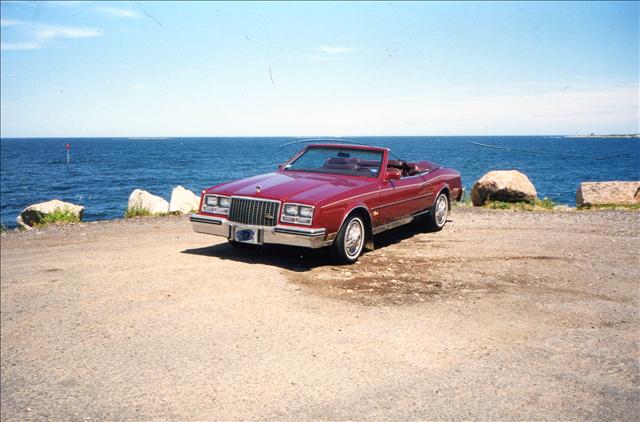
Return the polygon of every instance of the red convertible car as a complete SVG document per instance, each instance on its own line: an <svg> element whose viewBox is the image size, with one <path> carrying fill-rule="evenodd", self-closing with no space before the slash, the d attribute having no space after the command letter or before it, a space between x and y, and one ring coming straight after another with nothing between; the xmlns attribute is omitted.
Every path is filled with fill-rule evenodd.
<svg viewBox="0 0 640 422"><path fill-rule="evenodd" d="M409 222L420 216L430 230L441 230L445 225L452 200L460 200L462 194L461 177L457 171L426 161L409 162L392 158L388 148L343 143L333 140L310 144L272 173L221 184L202 191L199 212L190 217L195 232L224 236L234 245L251 244L282 244L313 248L332 247L337 259L344 263L355 263L365 246L372 247L373 235Z"/></svg>

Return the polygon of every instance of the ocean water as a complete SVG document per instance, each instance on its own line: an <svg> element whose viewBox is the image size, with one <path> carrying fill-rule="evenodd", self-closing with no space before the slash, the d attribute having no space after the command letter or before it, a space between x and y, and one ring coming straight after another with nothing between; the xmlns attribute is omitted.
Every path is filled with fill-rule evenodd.
<svg viewBox="0 0 640 422"><path fill-rule="evenodd" d="M103 138L0 139L1 165L0 171L1 199L1 223L14 228L17 215L28 205L56 198L85 206L85 221L121 218L125 211L129 194L137 187L168 199L173 187L180 184L198 194L202 189L221 182L272 171L304 145L278 146L297 138L169 138L163 139ZM640 180L640 141L636 139L613 138L513 137L368 137L350 138L366 144L390 147L399 157L409 160L429 160L461 171L464 186L468 190L479 177L492 169L518 169L529 176L541 197L548 197L559 203L574 205L576 189L581 181ZM67 167L65 143L71 143L70 163Z"/></svg>

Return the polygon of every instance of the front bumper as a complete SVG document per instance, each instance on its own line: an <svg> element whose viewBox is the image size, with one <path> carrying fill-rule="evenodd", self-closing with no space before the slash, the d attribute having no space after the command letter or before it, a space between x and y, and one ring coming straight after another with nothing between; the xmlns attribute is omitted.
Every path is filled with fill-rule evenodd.
<svg viewBox="0 0 640 422"><path fill-rule="evenodd" d="M314 248L318 248L330 245L333 240L326 240L326 230L323 228L304 228L279 225L271 227L263 226L254 226L233 222L221 217L216 217L199 214L192 214L190 218L193 228L195 232L214 235L224 237L228 239L235 239L235 230L238 228L255 230L258 234L258 244L278 244Z"/></svg>

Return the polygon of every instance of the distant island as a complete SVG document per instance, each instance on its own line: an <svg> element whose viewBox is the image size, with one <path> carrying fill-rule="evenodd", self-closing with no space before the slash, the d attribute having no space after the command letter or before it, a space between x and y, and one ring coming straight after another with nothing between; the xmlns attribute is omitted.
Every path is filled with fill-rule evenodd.
<svg viewBox="0 0 640 422"><path fill-rule="evenodd" d="M564 137L569 138L640 138L640 134L606 134L602 135L591 133L592 134L574 135L567 135Z"/></svg>

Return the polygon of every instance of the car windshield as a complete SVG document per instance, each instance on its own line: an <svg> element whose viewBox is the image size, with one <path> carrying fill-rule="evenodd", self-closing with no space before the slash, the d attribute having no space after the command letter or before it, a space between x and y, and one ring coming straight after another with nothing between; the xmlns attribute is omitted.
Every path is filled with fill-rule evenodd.
<svg viewBox="0 0 640 422"><path fill-rule="evenodd" d="M301 155L292 162L285 166L283 170L326 173L343 174L367 177L377 177L380 170L383 155L381 151L375 151L335 147L310 147Z"/></svg>

